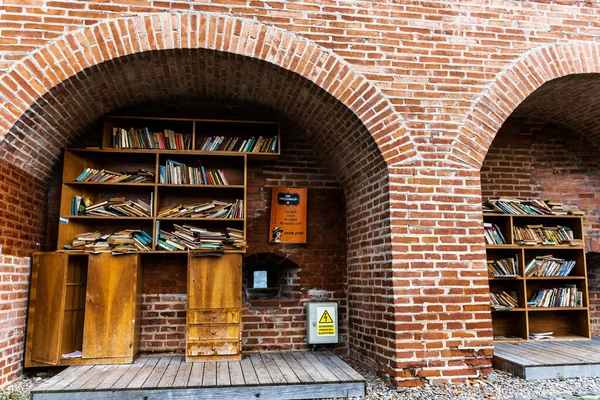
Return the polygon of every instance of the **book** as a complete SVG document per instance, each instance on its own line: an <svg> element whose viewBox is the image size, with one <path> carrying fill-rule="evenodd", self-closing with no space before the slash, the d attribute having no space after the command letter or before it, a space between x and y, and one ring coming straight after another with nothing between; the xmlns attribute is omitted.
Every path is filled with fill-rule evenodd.
<svg viewBox="0 0 600 400"><path fill-rule="evenodd" d="M142 149L147 149L176 150L191 150L192 134L181 134L169 129L165 129L161 132L151 132L149 128L122 128L114 127L112 133L112 148Z"/></svg>
<svg viewBox="0 0 600 400"><path fill-rule="evenodd" d="M196 184L211 185L229 185L226 172L223 170L206 170L202 164L198 167L188 167L183 163L172 160L166 160L165 165L160 167L159 183L164 184L183 184L192 185Z"/></svg>

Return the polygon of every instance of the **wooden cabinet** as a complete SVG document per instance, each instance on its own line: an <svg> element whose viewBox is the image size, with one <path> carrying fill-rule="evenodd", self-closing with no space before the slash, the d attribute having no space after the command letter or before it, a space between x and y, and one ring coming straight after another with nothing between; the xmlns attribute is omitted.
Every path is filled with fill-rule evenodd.
<svg viewBox="0 0 600 400"><path fill-rule="evenodd" d="M506 293L511 294L519 304L515 307L503 310L492 310L492 319L494 339L512 341L529 340L531 334L551 332L556 340L591 339L586 260L583 232L583 222L582 217L558 215L518 215L484 214L484 222L496 227L504 238L505 244L487 244L486 249L488 264L498 260L514 260L519 273L510 276L488 276L490 293ZM515 229L528 226L547 227L563 227L573 233L575 243L553 244L547 242L543 244L526 244L518 238ZM525 272L527 266L535 259L550 255L554 258L574 262L574 268L565 276L546 274L542 276L534 276ZM545 306L531 302L541 291L568 288L578 292L580 299L579 303L560 306ZM552 301L560 300L564 293L552 296Z"/></svg>
<svg viewBox="0 0 600 400"><path fill-rule="evenodd" d="M188 256L188 286L187 309L186 360L191 361L226 360L239 360L241 356L241 318L242 258L240 254L227 254L221 257L198 257Z"/></svg>
<svg viewBox="0 0 600 400"><path fill-rule="evenodd" d="M59 253L35 253L33 259L25 363L27 367L43 365L73 365L87 363L115 363L132 362L139 349L141 305L141 271L137 254L115 256L105 253L96 255ZM81 357L68 359L61 356L76 351L82 351Z"/></svg>

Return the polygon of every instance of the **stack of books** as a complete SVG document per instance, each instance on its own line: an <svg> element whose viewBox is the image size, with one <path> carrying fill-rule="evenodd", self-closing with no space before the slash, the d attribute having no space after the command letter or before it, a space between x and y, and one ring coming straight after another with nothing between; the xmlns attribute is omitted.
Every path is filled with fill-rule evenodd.
<svg viewBox="0 0 600 400"><path fill-rule="evenodd" d="M518 267L518 257L516 256L513 258L508 258L497 260L487 260L488 274L491 277L514 277L518 276L519 272Z"/></svg>
<svg viewBox="0 0 600 400"><path fill-rule="evenodd" d="M277 149L277 136L267 137L259 136L258 138L252 137L248 139L242 139L238 137L210 136L203 139L199 146L199 150L210 151L224 151L241 152L264 153L274 153Z"/></svg>
<svg viewBox="0 0 600 400"><path fill-rule="evenodd" d="M509 197L499 197L490 199L482 203L482 208L484 213L494 213L518 215L576 215L580 216L585 214L580 209L572 209L577 206L570 206L568 211L563 203L557 200L548 200L524 199Z"/></svg>
<svg viewBox="0 0 600 400"><path fill-rule="evenodd" d="M80 196L74 196L72 203L72 215L102 216L110 216L117 217L121 216L132 217L152 217L152 192L151 197L151 203L149 204L139 198L135 201L126 199L123 197L116 197L93 204L89 198L84 199Z"/></svg>
<svg viewBox="0 0 600 400"><path fill-rule="evenodd" d="M487 244L506 244L506 241L500 229L496 224L488 223L484 223L484 232Z"/></svg>
<svg viewBox="0 0 600 400"><path fill-rule="evenodd" d="M243 218L244 214L243 205L243 200L238 199L231 203L214 200L210 202L206 202L186 205L180 204L173 206L164 208L158 212L158 217L167 218Z"/></svg>
<svg viewBox="0 0 600 400"><path fill-rule="evenodd" d="M169 232L160 228L157 221L158 228L157 245L158 248L169 251L196 251L223 252L227 249L245 249L246 243L243 237L243 231L232 228L226 228L224 232L220 231L212 231L186 224L183 225L173 224L173 230Z"/></svg>
<svg viewBox="0 0 600 400"><path fill-rule="evenodd" d="M99 232L87 232L78 234L71 244L63 247L67 250L73 250L93 252L111 252L114 254L119 254L143 251L150 251L152 247L152 237L143 230L137 230L129 229L107 234L102 234Z"/></svg>
<svg viewBox="0 0 600 400"><path fill-rule="evenodd" d="M162 132L155 133L150 132L149 128L135 129L113 128L112 144L112 148L144 149L188 150L191 150L192 134L183 134L177 133L172 130L166 129Z"/></svg>
<svg viewBox="0 0 600 400"><path fill-rule="evenodd" d="M516 299L515 300L516 295L512 296L504 291L498 293L490 293L491 306L495 311L510 310L516 307L518 307L518 303Z"/></svg>
<svg viewBox="0 0 600 400"><path fill-rule="evenodd" d="M563 259L553 257L552 255L548 255L544 256L538 256L530 261L525 268L525 273L527 277L538 277L561 276L568 276L575 266L576 262L574 261L567 261Z"/></svg>
<svg viewBox="0 0 600 400"><path fill-rule="evenodd" d="M554 339L553 332L546 332L542 333L531 333L529 336L529 338L533 340L550 339Z"/></svg>
<svg viewBox="0 0 600 400"><path fill-rule="evenodd" d="M570 284L563 288L542 289L534 291L531 298L528 302L529 307L581 307L582 305L583 293L577 289L575 284Z"/></svg>
<svg viewBox="0 0 600 400"><path fill-rule="evenodd" d="M104 169L99 170L91 168L86 168L74 181L81 182L106 183L131 183L154 182L155 176L154 172L143 169L141 169L134 171L114 172Z"/></svg>
<svg viewBox="0 0 600 400"><path fill-rule="evenodd" d="M180 184L203 185L229 185L229 183L225 173L223 170L206 170L202 165L199 167L189 167L182 163L171 160L167 160L165 165L159 167L159 182L163 184Z"/></svg>
<svg viewBox="0 0 600 400"><path fill-rule="evenodd" d="M527 225L523 227L517 226L514 227L515 240L518 244L527 245L535 245L539 244L548 245L557 245L564 244L579 245L580 240L578 241L574 239L574 235L572 229L566 226L546 227L542 225Z"/></svg>

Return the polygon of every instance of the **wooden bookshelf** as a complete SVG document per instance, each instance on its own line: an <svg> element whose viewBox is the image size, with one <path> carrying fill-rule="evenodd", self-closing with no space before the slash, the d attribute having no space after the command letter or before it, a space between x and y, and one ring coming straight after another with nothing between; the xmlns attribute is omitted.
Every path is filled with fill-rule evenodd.
<svg viewBox="0 0 600 400"><path fill-rule="evenodd" d="M132 363L140 349L141 293L144 260L153 257L186 264L188 272L187 299L186 359L190 361L237 360L241 359L241 270L244 248L226 248L220 257L207 257L184 250L167 251L157 245L159 228L172 233L174 224L187 224L212 231L225 232L227 227L241 230L246 239L246 211L247 165L249 160L276 160L280 153L279 124L271 122L132 117L111 116L105 118L101 148L65 149L57 251L35 254L28 316L26 366L95 364L100 363ZM97 254L67 247L79 234L97 231L104 235L127 229L144 230L151 238L150 250L115 257L108 252ZM72 201L75 196L89 197L94 205L115 197L135 201L140 200L149 206L141 215L84 215L73 209ZM195 216L159 215L160 211L185 205L209 203L214 201L232 204L243 210L243 214L231 213L232 218ZM220 171L207 183L197 181L197 174L188 180L194 184L173 183L160 179L161 168L169 160L210 172ZM267 140L255 148L268 151L238 151L204 150L199 147L211 137L232 138L238 138L246 141L261 136L270 138L273 145L269 148ZM141 135L127 143L146 147L154 137L149 134L170 131L162 140L173 140L174 147L188 145L190 149L140 148L114 148L113 128L133 129L132 134ZM76 179L88 168L116 172L144 170L144 176L153 178L142 182L80 182ZM65 358L61 355L81 350L80 358ZM142 137L142 128L148 128L147 142ZM185 174L174 174L174 181L180 181Z"/></svg>
<svg viewBox="0 0 600 400"><path fill-rule="evenodd" d="M553 332L554 341L567 337L571 340L591 339L589 304L585 250L583 245L572 246L567 244L551 245L529 245L519 244L515 234L514 226L541 225L547 227L566 226L572 230L574 239L584 239L583 218L578 216L552 215L530 215L484 214L484 222L497 225L506 241L506 244L486 244L487 260L498 260L506 258L517 258L519 271L516 277L489 276L490 292L497 293L504 291L515 295L519 306L509 310L492 311L492 320L494 339L501 341L527 341L532 333ZM528 304L536 290L564 288L566 284L582 293L581 305L566 307L536 307ZM568 276L526 276L525 268L532 258L548 255L569 261L575 261L575 265Z"/></svg>

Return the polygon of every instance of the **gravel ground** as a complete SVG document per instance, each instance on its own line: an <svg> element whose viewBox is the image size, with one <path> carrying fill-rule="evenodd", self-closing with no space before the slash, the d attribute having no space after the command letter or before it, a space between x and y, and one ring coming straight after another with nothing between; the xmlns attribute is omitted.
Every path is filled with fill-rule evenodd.
<svg viewBox="0 0 600 400"><path fill-rule="evenodd" d="M585 378L577 379L528 381L512 376L501 371L496 371L486 378L470 380L468 385L441 386L428 386L421 388L402 389L398 391L385 385L373 372L351 362L347 361L355 369L367 378L367 395L355 400L441 400L445 399L462 400L472 400L476 399L497 400L600 400L600 378ZM46 377L25 377L0 392L0 400L23 400L30 399L30 392L32 388L39 385L45 381Z"/></svg>

